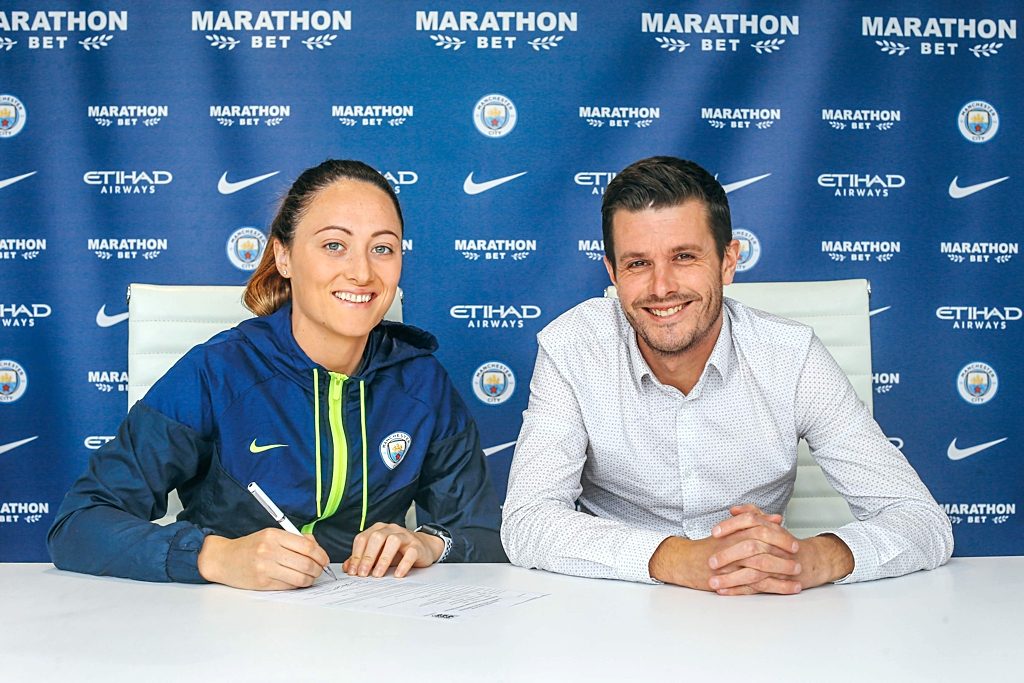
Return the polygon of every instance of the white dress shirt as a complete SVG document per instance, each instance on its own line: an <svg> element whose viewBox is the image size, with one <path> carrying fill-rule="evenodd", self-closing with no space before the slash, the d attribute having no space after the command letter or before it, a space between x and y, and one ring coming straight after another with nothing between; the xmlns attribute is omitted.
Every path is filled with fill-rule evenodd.
<svg viewBox="0 0 1024 683"><path fill-rule="evenodd" d="M590 299L562 315L538 334L539 349L529 400L510 473L500 536L512 563L574 575L651 582L647 563L661 542L671 535L700 540L729 515L731 505L753 503L767 513L782 513L792 494L796 473L798 440L803 437L830 483L844 496L857 520L834 531L851 549L856 569L839 582L868 580L938 567L951 556L953 541L949 520L901 453L888 441L831 355L808 327L724 299L722 331L699 380L688 394L659 382L638 350L635 334L616 299Z"/></svg>

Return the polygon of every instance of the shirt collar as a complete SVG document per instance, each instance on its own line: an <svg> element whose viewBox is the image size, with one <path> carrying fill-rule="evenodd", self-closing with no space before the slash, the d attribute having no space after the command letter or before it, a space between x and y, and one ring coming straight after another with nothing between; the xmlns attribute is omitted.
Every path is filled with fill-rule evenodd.
<svg viewBox="0 0 1024 683"><path fill-rule="evenodd" d="M625 343L627 357L633 381L639 391L643 386L643 380L646 376L652 381L658 381L641 353L636 338L636 333L622 309L621 303L617 301L615 307L620 331ZM734 364L735 351L732 336L731 310L723 297L722 314L722 324L719 336L706 364L702 377L706 374L708 366L715 368L724 381Z"/></svg>

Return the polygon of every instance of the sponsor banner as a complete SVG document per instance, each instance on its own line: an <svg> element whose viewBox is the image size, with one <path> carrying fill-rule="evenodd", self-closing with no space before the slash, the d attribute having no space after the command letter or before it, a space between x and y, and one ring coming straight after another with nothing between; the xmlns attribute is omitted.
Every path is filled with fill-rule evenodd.
<svg viewBox="0 0 1024 683"><path fill-rule="evenodd" d="M796 15L707 13L643 12L641 16L641 32L645 34L660 34L653 39L665 52L679 54L696 51L723 53L735 53L743 49L758 55L772 55L782 50L792 38L800 35L800 17Z"/></svg>
<svg viewBox="0 0 1024 683"><path fill-rule="evenodd" d="M944 57L969 56L981 59L997 56L1017 38L1017 20L1004 18L894 16L861 16L861 35L872 40L873 44L884 54L895 57L904 57L910 54Z"/></svg>
<svg viewBox="0 0 1024 683"><path fill-rule="evenodd" d="M858 198L888 198L890 193L906 187L906 180L903 175L888 173L884 174L868 173L832 172L818 175L817 183L821 187L830 190L835 197Z"/></svg>
<svg viewBox="0 0 1024 683"><path fill-rule="evenodd" d="M391 185L396 194L401 194L403 188L412 186L419 182L419 174L411 170L406 170L388 171L379 171Z"/></svg>
<svg viewBox="0 0 1024 683"><path fill-rule="evenodd" d="M41 303L9 303L0 301L0 328L31 328L36 326L36 322L51 316L53 309L49 304Z"/></svg>
<svg viewBox="0 0 1024 683"><path fill-rule="evenodd" d="M1005 264L1011 261L1019 252L1019 243L1015 242L939 242L939 252L948 258L951 262L959 264L968 263L986 263Z"/></svg>
<svg viewBox="0 0 1024 683"><path fill-rule="evenodd" d="M1014 326L1024 315L1020 307L1010 306L951 305L938 307L935 312L936 318L947 323L951 329L963 331L1005 331L1010 326Z"/></svg>
<svg viewBox="0 0 1024 683"><path fill-rule="evenodd" d="M128 388L128 373L125 371L107 370L91 370L87 372L88 383L92 385L101 393L110 393L127 392Z"/></svg>
<svg viewBox="0 0 1024 683"><path fill-rule="evenodd" d="M822 240L821 245L821 252L828 255L831 260L837 262L858 262L873 261L883 263L889 262L901 252L901 241L869 240Z"/></svg>
<svg viewBox="0 0 1024 683"><path fill-rule="evenodd" d="M0 237L0 260L11 260L16 259L33 260L39 257L47 248L47 240L44 238L8 238Z"/></svg>
<svg viewBox="0 0 1024 683"><path fill-rule="evenodd" d="M539 318L542 312L540 306L529 304L456 304L449 309L450 317L465 323L467 329L522 329L525 322Z"/></svg>
<svg viewBox="0 0 1024 683"><path fill-rule="evenodd" d="M393 127L403 126L415 116L415 109L413 105L399 104L336 104L331 106L331 117L339 122L342 126L351 127Z"/></svg>
<svg viewBox="0 0 1024 683"><path fill-rule="evenodd" d="M604 195L608 185L611 181L617 175L617 171L581 171L574 174L573 180L575 185L585 188L591 195L598 196Z"/></svg>
<svg viewBox="0 0 1024 683"><path fill-rule="evenodd" d="M87 107L87 117L97 125L101 127L153 127L158 125L169 116L169 105L111 105L91 105Z"/></svg>
<svg viewBox="0 0 1024 683"><path fill-rule="evenodd" d="M168 248L168 238L138 237L136 238L87 238L87 249L98 259L102 261L117 260L152 260L161 256Z"/></svg>
<svg viewBox="0 0 1024 683"><path fill-rule="evenodd" d="M170 171L162 170L91 170L84 173L83 182L103 195L153 195L161 188L173 182L173 175Z"/></svg>
<svg viewBox="0 0 1024 683"><path fill-rule="evenodd" d="M537 241L532 239L455 239L453 248L466 259L472 261L482 260L487 261L524 261L537 251Z"/></svg>
<svg viewBox="0 0 1024 683"><path fill-rule="evenodd" d="M288 120L291 115L291 106L283 104L223 104L209 106L209 117L224 127L231 127L236 125L242 127L252 127L261 126L273 128L279 126Z"/></svg>
<svg viewBox="0 0 1024 683"><path fill-rule="evenodd" d="M510 50L531 48L533 52L548 53L562 45L564 40L578 31L578 12L571 12L498 10L478 12L469 9L441 11L418 10L415 14L415 27L417 32L424 33L437 48L454 53L467 46L478 49L495 50Z"/></svg>
<svg viewBox="0 0 1024 683"><path fill-rule="evenodd" d="M345 33L352 30L352 10L326 9L309 10L281 9L255 11L247 10L191 11L191 30L205 39L207 45L216 50L230 52L241 46L254 49L281 50L304 47L310 51L320 51L334 47Z"/></svg>
<svg viewBox="0 0 1024 683"><path fill-rule="evenodd" d="M0 524L36 524L41 522L50 515L50 503L45 501L9 501L0 501ZM48 522L40 525L44 528L49 526Z"/></svg>
<svg viewBox="0 0 1024 683"><path fill-rule="evenodd" d="M590 127L601 128L606 126L610 128L623 128L634 127L643 129L649 127L661 118L661 107L655 106L579 106L578 111L578 117L586 122Z"/></svg>
<svg viewBox="0 0 1024 683"><path fill-rule="evenodd" d="M702 107L700 111L701 119L708 123L710 127L717 129L745 129L766 130L782 119L782 108L742 108Z"/></svg>
<svg viewBox="0 0 1024 683"><path fill-rule="evenodd" d="M601 261L605 258L604 243L604 239L599 240L577 240L577 251L586 256L586 258L592 261Z"/></svg>
<svg viewBox="0 0 1024 683"><path fill-rule="evenodd" d="M103 10L81 11L52 8L33 11L15 10L0 11L0 60L4 54L18 49L37 50L61 50L76 48L87 52L102 50L110 46L117 36L128 31L129 15L127 10Z"/></svg>
<svg viewBox="0 0 1024 683"><path fill-rule="evenodd" d="M885 131L891 131L902 122L902 111L890 109L857 109L829 108L821 110L821 119L827 123L832 129L843 131L866 131L870 130Z"/></svg>
<svg viewBox="0 0 1024 683"><path fill-rule="evenodd" d="M945 503L940 504L953 525L970 524L987 524L998 525L1008 523L1016 514L1016 504L1012 502L1006 502Z"/></svg>
<svg viewBox="0 0 1024 683"><path fill-rule="evenodd" d="M872 382L874 390L876 394L887 394L900 384L900 372L876 372L872 374Z"/></svg>

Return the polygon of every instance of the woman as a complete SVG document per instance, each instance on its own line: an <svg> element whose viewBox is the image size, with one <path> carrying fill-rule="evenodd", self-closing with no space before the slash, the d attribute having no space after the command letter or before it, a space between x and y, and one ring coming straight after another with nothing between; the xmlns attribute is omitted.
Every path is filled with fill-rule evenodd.
<svg viewBox="0 0 1024 683"><path fill-rule="evenodd" d="M64 500L48 538L53 563L63 569L155 581L214 582L250 589L281 589L311 585L332 557L347 557L343 569L350 574L381 576L394 564L396 577L438 561L506 561L498 539L499 507L487 477L475 424L439 362L432 355L437 341L423 330L382 320L396 295L401 269L402 213L392 187L379 173L361 162L330 160L301 174L289 190L271 226L270 244L246 288L244 302L257 316L191 350L132 408L114 440L99 450ZM245 487L255 481L305 535L297 536L280 529ZM148 521L164 515L167 492L177 488L185 508L176 522L163 528ZM411 532L400 525L412 500L426 509L435 524Z"/></svg>

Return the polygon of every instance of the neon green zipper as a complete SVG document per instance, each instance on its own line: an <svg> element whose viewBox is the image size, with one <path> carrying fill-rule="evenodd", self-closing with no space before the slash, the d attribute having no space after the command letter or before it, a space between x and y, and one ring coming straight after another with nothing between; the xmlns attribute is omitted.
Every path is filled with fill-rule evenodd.
<svg viewBox="0 0 1024 683"><path fill-rule="evenodd" d="M319 450L319 438L317 442L317 490L318 518L302 527L302 533L312 533L316 523L335 514L340 506L343 498L347 479L348 447L343 425L343 392L344 384L348 377L340 373L329 372L330 380L328 391L328 417L333 443L333 462L330 492L324 509L320 511L321 485L321 466ZM317 424L319 427L319 414L317 414Z"/></svg>

